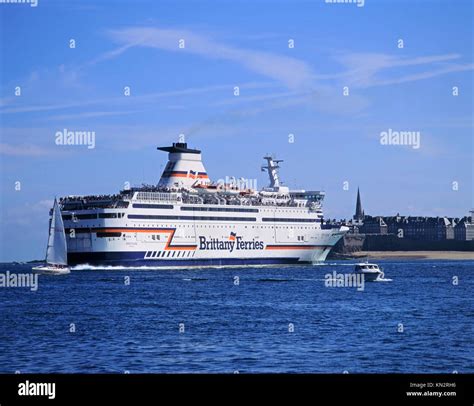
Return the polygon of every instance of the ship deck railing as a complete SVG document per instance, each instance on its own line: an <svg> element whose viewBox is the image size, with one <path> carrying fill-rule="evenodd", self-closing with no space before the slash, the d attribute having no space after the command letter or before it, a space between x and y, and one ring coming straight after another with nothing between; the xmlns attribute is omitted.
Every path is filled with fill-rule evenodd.
<svg viewBox="0 0 474 406"><path fill-rule="evenodd" d="M71 196L60 199L60 203L64 210L84 210L100 208L118 208L127 207L130 201L159 202L191 204L202 205L235 206L288 207L308 207L313 211L317 211L321 208L320 204L310 200L303 203L303 199L292 199L286 200L272 199L265 196L254 195L250 196L223 195L219 194L199 195L189 193L185 190L155 189L147 188L141 189L136 188L114 195L103 195Z"/></svg>

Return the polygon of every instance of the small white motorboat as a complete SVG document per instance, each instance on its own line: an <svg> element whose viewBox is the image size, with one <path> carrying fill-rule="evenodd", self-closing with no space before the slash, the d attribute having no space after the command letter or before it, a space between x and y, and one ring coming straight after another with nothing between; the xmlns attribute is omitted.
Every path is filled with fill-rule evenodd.
<svg viewBox="0 0 474 406"><path fill-rule="evenodd" d="M46 264L44 265L33 267L32 270L46 274L58 274L58 275L70 273L70 269L67 265L67 248L63 220L62 221L61 211L55 198L53 212L50 225L47 249L46 252Z"/></svg>
<svg viewBox="0 0 474 406"><path fill-rule="evenodd" d="M361 274L364 276L364 280L367 281L375 281L384 279L384 272L380 270L379 266L376 264L365 262L367 263L360 263L355 265L355 271L353 271L357 274Z"/></svg>

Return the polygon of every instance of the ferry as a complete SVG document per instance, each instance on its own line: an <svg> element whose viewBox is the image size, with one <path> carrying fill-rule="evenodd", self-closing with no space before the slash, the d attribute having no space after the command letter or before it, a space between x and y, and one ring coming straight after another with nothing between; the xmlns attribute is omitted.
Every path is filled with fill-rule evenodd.
<svg viewBox="0 0 474 406"><path fill-rule="evenodd" d="M168 160L158 184L127 188L113 195L69 196L61 198L59 202L64 223L67 246L67 261L70 266L81 264L116 266L189 267L296 264L311 263L325 260L331 249L347 231L347 227L334 228L324 222L322 204L325 195L323 191L291 190L280 182L279 171L281 161L265 155L266 165L261 168L269 175L269 186L259 190L241 186L235 180L228 183L211 181L205 169L200 150L190 148L184 141L157 149L168 153Z"/></svg>

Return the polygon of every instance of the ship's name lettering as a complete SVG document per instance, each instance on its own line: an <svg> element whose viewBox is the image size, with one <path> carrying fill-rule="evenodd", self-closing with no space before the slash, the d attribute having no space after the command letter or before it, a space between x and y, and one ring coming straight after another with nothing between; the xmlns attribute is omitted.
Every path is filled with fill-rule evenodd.
<svg viewBox="0 0 474 406"><path fill-rule="evenodd" d="M208 239L203 236L199 236L199 250L227 250L232 253L235 250L264 250L264 245L263 241L255 241L257 240L247 241L243 240L242 237L238 237L234 240L225 241L214 238Z"/></svg>

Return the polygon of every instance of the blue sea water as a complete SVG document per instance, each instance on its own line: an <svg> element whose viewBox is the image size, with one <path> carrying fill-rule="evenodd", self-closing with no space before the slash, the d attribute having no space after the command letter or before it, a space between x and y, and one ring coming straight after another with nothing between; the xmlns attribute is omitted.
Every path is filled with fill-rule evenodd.
<svg viewBox="0 0 474 406"><path fill-rule="evenodd" d="M28 288L0 287L0 373L43 373L50 372L103 373L182 373L234 373L286 372L297 373L430 373L474 372L474 261L379 261L391 282L366 283L363 292L351 287L325 287L325 274L334 272L351 272L349 262L329 262L319 266L258 267L167 270L140 269L74 270L66 276L39 275L37 292ZM0 272L30 272L31 265L1 264ZM453 284L453 277L458 277L458 285ZM72 323L76 332L70 332Z"/></svg>

